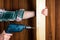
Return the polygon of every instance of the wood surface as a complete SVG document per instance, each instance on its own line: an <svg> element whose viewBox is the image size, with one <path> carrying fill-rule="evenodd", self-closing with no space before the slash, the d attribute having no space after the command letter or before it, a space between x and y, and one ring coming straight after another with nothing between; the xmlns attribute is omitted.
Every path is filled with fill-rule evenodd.
<svg viewBox="0 0 60 40"><path fill-rule="evenodd" d="M55 11L55 0L46 0L46 5L48 9L48 16L46 18L46 40L55 40L55 26L56 28L55 24L56 20L55 22L55 14L56 16Z"/></svg>
<svg viewBox="0 0 60 40"><path fill-rule="evenodd" d="M60 40L60 0L56 0L55 5L56 10L55 8L55 10L56 14L55 12L56 16L55 15L56 19L56 25L54 26L56 26L55 30L56 28L55 32L56 31L55 33L56 37L55 35L55 40Z"/></svg>
<svg viewBox="0 0 60 40"><path fill-rule="evenodd" d="M14 11L20 9L25 9L27 11L36 11L36 0L29 0L31 1L27 0L0 0L0 8L3 9L10 11ZM36 29L33 29L29 30L25 30L21 32L13 33L13 35L10 40L36 40ZM11 23L22 24L29 25L33 27L36 27L36 15L35 17L28 19L23 20L19 22L14 21L12 22L7 21L9 22L0 22L0 33L2 33L2 31L6 29L7 25Z"/></svg>

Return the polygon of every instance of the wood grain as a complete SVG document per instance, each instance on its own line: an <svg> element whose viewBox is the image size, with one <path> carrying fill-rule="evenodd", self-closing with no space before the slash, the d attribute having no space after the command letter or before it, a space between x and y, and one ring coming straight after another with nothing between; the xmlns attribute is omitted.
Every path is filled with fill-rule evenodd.
<svg viewBox="0 0 60 40"><path fill-rule="evenodd" d="M57 40L60 40L60 0L56 0L55 7L56 5L55 9L56 7L55 13L56 11L56 17L55 15L56 19L56 31L55 29L56 33L55 31L56 35L55 39Z"/></svg>
<svg viewBox="0 0 60 40"><path fill-rule="evenodd" d="M28 3L28 0L0 0L0 8L3 8L10 11L18 10L18 9L26 9L26 10L30 10L31 12L32 10L31 11L29 5L31 6L29 3L31 2ZM31 29L31 30L25 30L21 32L13 33L13 35L10 40L36 40L36 29ZM0 24L1 27L0 30L1 32L0 33L5 29L5 30L8 24L10 24L10 23L16 23L16 24L25 24L25 25L29 25L33 27L36 27L36 17L34 17L30 19L23 20L19 22L14 21L14 22L2 22ZM31 9L33 8L33 11L35 11L37 9L35 8L36 6L32 6L32 8ZM33 5L36 5L36 3L32 1ZM36 0L33 1L36 1ZM29 4L29 5L28 4ZM31 23L32 22L32 23Z"/></svg>
<svg viewBox="0 0 60 40"><path fill-rule="evenodd" d="M48 10L48 15L46 21L47 24L45 25L47 26L46 29L46 40L55 40L55 0L48 0L46 1L47 5L46 3Z"/></svg>

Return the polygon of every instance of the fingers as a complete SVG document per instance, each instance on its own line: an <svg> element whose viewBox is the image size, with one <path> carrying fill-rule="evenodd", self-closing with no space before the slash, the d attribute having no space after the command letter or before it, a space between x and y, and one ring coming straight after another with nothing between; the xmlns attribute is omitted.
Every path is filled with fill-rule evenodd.
<svg viewBox="0 0 60 40"><path fill-rule="evenodd" d="M6 34L5 36L4 34L4 40L8 40L12 37L11 36Z"/></svg>
<svg viewBox="0 0 60 40"><path fill-rule="evenodd" d="M42 14L46 16L48 16L48 8L46 8L42 10Z"/></svg>
<svg viewBox="0 0 60 40"><path fill-rule="evenodd" d="M3 37L0 33L0 40L3 40Z"/></svg>
<svg viewBox="0 0 60 40"><path fill-rule="evenodd" d="M5 40L9 40L11 38L12 34L7 33L6 34L4 30L2 34L3 35L3 39Z"/></svg>

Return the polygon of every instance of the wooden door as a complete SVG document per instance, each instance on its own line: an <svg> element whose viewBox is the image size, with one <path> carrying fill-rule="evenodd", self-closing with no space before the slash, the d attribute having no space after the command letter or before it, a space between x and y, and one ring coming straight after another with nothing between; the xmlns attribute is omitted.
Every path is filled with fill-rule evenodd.
<svg viewBox="0 0 60 40"><path fill-rule="evenodd" d="M55 29L56 33L55 31L56 35L55 39L57 40L60 40L60 0L56 0L55 5L56 11L55 9L56 14L55 18L56 16L56 29L55 27L56 31Z"/></svg>
<svg viewBox="0 0 60 40"><path fill-rule="evenodd" d="M7 10L12 11L24 8L25 10L30 11L36 11L36 0L0 0L0 8L3 9ZM13 35L10 40L36 40L36 29L33 29L29 30L25 30L21 32L13 33ZM36 27L36 16L34 17L29 19L23 20L20 22L15 22L17 21L11 22L0 22L0 33L6 28L8 24L13 23L22 24L29 25L33 27Z"/></svg>
<svg viewBox="0 0 60 40"><path fill-rule="evenodd" d="M55 0L46 0L46 5L48 9L48 16L46 18L46 40L55 40Z"/></svg>

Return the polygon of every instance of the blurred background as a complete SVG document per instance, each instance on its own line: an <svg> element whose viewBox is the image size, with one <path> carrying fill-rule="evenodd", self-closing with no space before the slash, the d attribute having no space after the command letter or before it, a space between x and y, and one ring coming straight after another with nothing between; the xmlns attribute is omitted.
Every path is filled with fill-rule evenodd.
<svg viewBox="0 0 60 40"><path fill-rule="evenodd" d="M36 11L36 0L0 0L0 9L4 9L7 10L12 11L20 9L25 9L27 11L35 11L36 14ZM36 29L32 29L30 30L25 30L21 32L13 33L13 35L11 39L9 40L36 40ZM6 29L7 25L11 23L22 24L29 25L33 27L36 27L36 15L35 16L35 17L28 19L23 20L19 22L14 21L12 22L0 22L0 33L4 32L2 31Z"/></svg>

